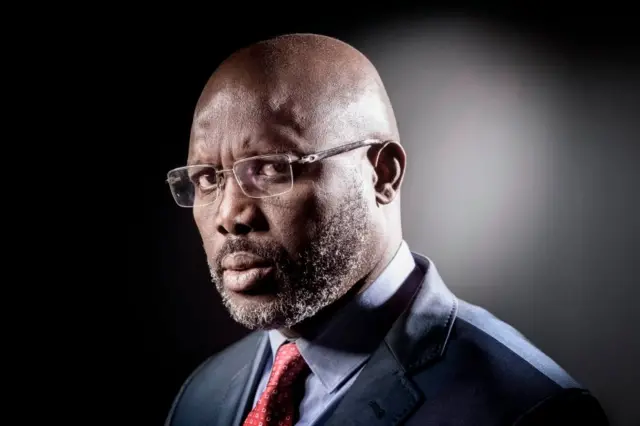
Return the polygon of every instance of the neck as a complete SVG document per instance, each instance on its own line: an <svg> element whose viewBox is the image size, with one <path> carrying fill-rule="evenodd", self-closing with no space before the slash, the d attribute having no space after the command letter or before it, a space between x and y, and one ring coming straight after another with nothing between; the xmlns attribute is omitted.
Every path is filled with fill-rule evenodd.
<svg viewBox="0 0 640 426"><path fill-rule="evenodd" d="M318 330L339 310L356 296L364 292L378 277L391 261L397 252L402 242L402 236L391 240L389 244L386 245L382 255L367 274L351 286L347 293L338 300L330 305L324 308L315 315L297 324L290 328L280 328L279 331L286 337L292 339L303 337L310 340L316 335Z"/></svg>

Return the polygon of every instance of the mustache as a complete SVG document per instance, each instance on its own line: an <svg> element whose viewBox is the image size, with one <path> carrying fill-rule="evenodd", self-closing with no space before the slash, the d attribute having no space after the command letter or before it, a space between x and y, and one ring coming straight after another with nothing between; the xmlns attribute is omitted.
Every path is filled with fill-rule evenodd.
<svg viewBox="0 0 640 426"><path fill-rule="evenodd" d="M283 263L286 258L286 254L281 247L274 243L259 243L245 239L227 239L224 243L219 251L215 256L211 265L216 271L222 271L222 261L225 256L237 252L247 252L255 255L272 262L277 265Z"/></svg>

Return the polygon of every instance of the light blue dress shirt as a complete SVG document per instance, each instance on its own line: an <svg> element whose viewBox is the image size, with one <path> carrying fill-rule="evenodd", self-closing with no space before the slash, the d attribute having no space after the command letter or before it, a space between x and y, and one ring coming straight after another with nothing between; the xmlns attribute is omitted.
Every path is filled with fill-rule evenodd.
<svg viewBox="0 0 640 426"><path fill-rule="evenodd" d="M383 306L396 292L415 268L415 262L406 242L403 241L393 259L375 281L363 292L357 295L328 322L313 341L297 338L296 343L302 356L310 367L311 373L307 376L305 384L305 393L299 407L300 415L296 426L320 426L327 420L338 403L362 370L372 351L383 338L371 332L367 319L357 313L364 310L370 312ZM273 358L281 344L288 339L277 330L269 330L271 354L267 361L252 406L256 405L267 384L273 363Z"/></svg>

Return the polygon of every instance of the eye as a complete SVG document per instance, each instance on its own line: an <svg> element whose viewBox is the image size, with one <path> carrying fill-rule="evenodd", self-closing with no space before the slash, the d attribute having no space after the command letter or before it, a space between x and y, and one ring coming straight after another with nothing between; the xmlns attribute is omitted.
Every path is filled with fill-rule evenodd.
<svg viewBox="0 0 640 426"><path fill-rule="evenodd" d="M272 162L268 163L264 163L259 173L267 176L275 176L283 173L287 171L288 164L283 162Z"/></svg>
<svg viewBox="0 0 640 426"><path fill-rule="evenodd" d="M216 188L218 184L218 179L214 170L203 170L198 173L192 176L191 180L195 186L199 189L203 191L208 191Z"/></svg>
<svg viewBox="0 0 640 426"><path fill-rule="evenodd" d="M211 173L205 173L207 174L203 174L198 177L198 184L201 189L205 190L214 188L217 184L215 175Z"/></svg>

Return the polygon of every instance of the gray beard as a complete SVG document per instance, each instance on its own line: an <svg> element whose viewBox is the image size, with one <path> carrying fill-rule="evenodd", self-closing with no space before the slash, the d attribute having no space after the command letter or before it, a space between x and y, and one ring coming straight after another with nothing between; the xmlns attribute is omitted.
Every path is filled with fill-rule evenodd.
<svg viewBox="0 0 640 426"><path fill-rule="evenodd" d="M371 258L372 245L370 220L367 214L367 205L361 193L357 193L354 197L341 205L338 210L322 225L312 242L305 247L295 261L282 248L258 246L245 240L229 241L225 245L214 262L210 262L210 269L212 280L221 296L223 304L235 321L250 329L289 328L314 315L342 297L360 277ZM276 266L275 281L277 290L275 299L268 301L257 301L239 300L228 293L222 282L222 271L220 261L224 255L239 250L253 252L266 259L272 260Z"/></svg>

